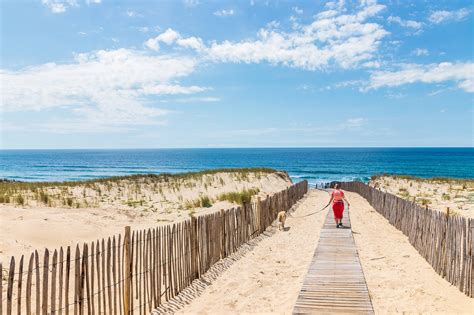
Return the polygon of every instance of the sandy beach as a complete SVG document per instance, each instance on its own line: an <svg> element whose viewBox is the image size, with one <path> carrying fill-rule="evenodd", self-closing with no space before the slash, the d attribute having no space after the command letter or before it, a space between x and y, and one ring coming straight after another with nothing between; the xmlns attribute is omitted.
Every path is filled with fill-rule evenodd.
<svg viewBox="0 0 474 315"><path fill-rule="evenodd" d="M190 305L184 305L191 299L188 293L169 304L176 306L176 304L181 305L178 313L208 313L212 314L223 313L290 313L296 300L309 264L314 253L322 226L326 215L326 210L315 215L302 218L301 217L323 207L329 198L326 192L312 190L299 204L296 209L287 220L288 231L279 231L274 227L250 250L244 248L245 254L223 271L221 275L216 278L212 273L204 276L215 280L203 290L200 295L191 300ZM164 310L171 306L165 305Z"/></svg>
<svg viewBox="0 0 474 315"><path fill-rule="evenodd" d="M474 181L470 180L439 178L427 179L405 176L377 176L372 178L369 185L381 190L398 196L405 199L416 202L421 205L437 210L446 212L449 207L450 215L461 215L470 218L474 218Z"/></svg>
<svg viewBox="0 0 474 315"><path fill-rule="evenodd" d="M426 313L449 314L471 314L474 307L474 299L468 297L437 274L427 262L410 244L406 236L391 225L369 205L367 201L357 194L348 192L347 196L351 203L351 210L350 214L353 233L375 312L383 314L392 313L402 313L415 314Z"/></svg>
<svg viewBox="0 0 474 315"><path fill-rule="evenodd" d="M213 273L205 276L210 278L197 290L191 290L155 313L163 312L166 308L183 313L215 314L220 313L291 313L312 256L316 247L326 211L303 219L295 217L313 212L323 206L328 201L328 193L321 191L311 190L305 200L301 202L287 222L290 228L288 232L273 231L250 250L246 249L244 253L218 274ZM346 193L351 203L350 217L357 248L374 308L377 314L405 313L410 314L432 313L441 314L459 314L470 313L474 306L474 300L468 297L439 276L409 243L406 237L392 226L368 204L366 200L354 193Z"/></svg>
<svg viewBox="0 0 474 315"><path fill-rule="evenodd" d="M12 256L28 255L34 250L54 249L63 246L73 246L77 243L88 242L122 233L125 226L130 225L134 229L141 229L186 219L189 215L217 211L234 207L237 203L220 198L223 194L231 192L239 193L246 190L254 190L255 196L265 196L282 190L291 185L290 179L283 173L263 173L259 172L229 173L224 172L165 182L148 182L146 178L137 182L128 180L70 186L60 187L51 186L42 189L52 196L53 203L48 206L37 200L33 192L23 193L27 201L25 205L11 204L0 204L0 261L5 262ZM80 208L55 204L61 198L54 191L62 192L81 204ZM208 198L208 205L204 206L197 202L204 196ZM143 200L143 203L130 203L131 197L135 200ZM89 207L82 206L85 200L89 201Z"/></svg>

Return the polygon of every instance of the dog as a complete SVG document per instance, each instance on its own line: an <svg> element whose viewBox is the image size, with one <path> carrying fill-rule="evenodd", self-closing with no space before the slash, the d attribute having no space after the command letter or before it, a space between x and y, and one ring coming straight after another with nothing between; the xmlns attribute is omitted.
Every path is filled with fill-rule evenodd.
<svg viewBox="0 0 474 315"><path fill-rule="evenodd" d="M278 222L278 229L280 230L284 230L285 228L285 223L287 216L285 211L280 211L277 216Z"/></svg>

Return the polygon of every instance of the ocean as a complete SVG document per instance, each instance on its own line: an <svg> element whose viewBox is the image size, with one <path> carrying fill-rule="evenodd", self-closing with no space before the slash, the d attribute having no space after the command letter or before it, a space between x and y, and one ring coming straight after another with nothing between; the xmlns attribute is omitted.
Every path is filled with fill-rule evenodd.
<svg viewBox="0 0 474 315"><path fill-rule="evenodd" d="M372 175L384 173L410 175L424 177L437 177L474 178L474 148L261 148L237 149L156 149L72 150L0 150L0 178L23 181L62 181L83 180L121 175L153 173L176 173L218 168L255 167L266 167L287 171L295 182L306 179L313 184L323 183L334 180L347 181L355 180L368 181Z"/></svg>

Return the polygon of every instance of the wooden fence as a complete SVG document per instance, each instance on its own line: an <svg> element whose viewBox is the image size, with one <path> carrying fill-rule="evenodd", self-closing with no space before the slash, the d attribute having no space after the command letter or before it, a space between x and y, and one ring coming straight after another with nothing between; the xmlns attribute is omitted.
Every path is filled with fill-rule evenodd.
<svg viewBox="0 0 474 315"><path fill-rule="evenodd" d="M414 248L424 257L437 273L470 297L474 297L473 283L474 249L474 220L460 216L454 216L435 210L422 207L415 203L381 191L360 182L342 182L341 188L348 191L356 192L363 197L394 226L405 234Z"/></svg>
<svg viewBox="0 0 474 315"><path fill-rule="evenodd" d="M153 309L172 298L207 271L214 263L236 251L239 246L263 232L276 218L278 211L288 210L307 193L308 185L305 180L266 198L244 206L191 218L187 220L146 230L132 231L127 226L124 235L118 235L80 246L52 251L46 250L40 256L37 250L29 256L22 256L18 263L13 256L7 270L6 280L3 276L0 286L0 314L43 314L75 314L148 314Z"/></svg>

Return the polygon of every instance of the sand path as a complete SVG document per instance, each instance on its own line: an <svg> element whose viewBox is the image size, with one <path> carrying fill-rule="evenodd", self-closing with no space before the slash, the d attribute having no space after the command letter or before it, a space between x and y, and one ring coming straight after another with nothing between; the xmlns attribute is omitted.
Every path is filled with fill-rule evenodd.
<svg viewBox="0 0 474 315"><path fill-rule="evenodd" d="M266 232L267 236L260 237L252 248L245 247L237 254L238 258L233 257L224 259L224 263L215 270L211 270L211 274L195 288L184 293L173 305L191 303L183 308L179 307L179 312L188 313L217 313L256 312L291 312L296 300L309 264L314 253L322 226L326 215L326 211L304 218L295 218L321 209L328 200L328 193L312 190L296 208L295 212L287 220L288 231L279 231L274 228ZM196 299L193 295L199 295ZM221 274L216 276L216 272Z"/></svg>
<svg viewBox="0 0 474 315"><path fill-rule="evenodd" d="M327 210L315 215L304 218L288 218L287 225L291 229L286 232L280 232L273 229L255 240L253 244L244 246L237 254L221 261L189 290L170 303L167 310L183 313L291 313L318 241ZM369 205L365 199L354 193L346 193L351 205L351 223L357 248L376 314L399 313L416 314L425 313L452 314L471 313L474 308L474 300L466 296L439 276L409 243L406 237L391 225ZM295 217L310 213L322 207L329 198L326 192L311 190L306 198L299 205L293 214Z"/></svg>
<svg viewBox="0 0 474 315"><path fill-rule="evenodd" d="M445 280L441 278L410 244L406 236L394 227L371 207L366 200L356 193L346 193L351 205L351 210L350 214L353 233L375 312L379 314L394 313L433 313L454 314L467 313L474 314L474 299L469 298Z"/></svg>

